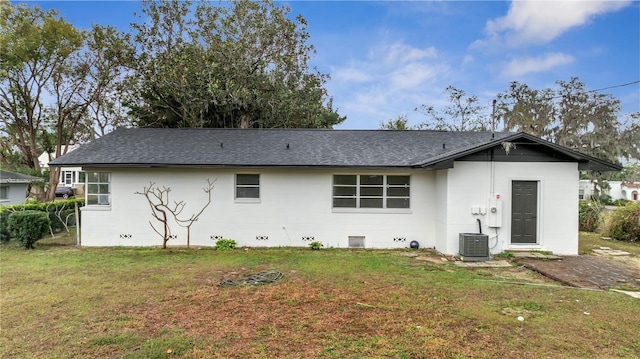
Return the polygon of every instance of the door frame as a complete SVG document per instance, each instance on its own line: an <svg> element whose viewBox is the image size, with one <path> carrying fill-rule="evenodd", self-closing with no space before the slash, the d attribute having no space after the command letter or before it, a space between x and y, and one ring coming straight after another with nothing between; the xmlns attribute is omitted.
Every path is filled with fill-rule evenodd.
<svg viewBox="0 0 640 359"><path fill-rule="evenodd" d="M508 212L509 234L508 247L517 249L528 248L537 249L542 247L543 220L542 222L543 214L543 186L544 182L541 177L509 177L509 207ZM513 243L511 240L511 233L513 229L511 226L513 214L513 182L517 182L519 181L531 181L537 183L537 195L536 202L537 200L536 229L536 243Z"/></svg>

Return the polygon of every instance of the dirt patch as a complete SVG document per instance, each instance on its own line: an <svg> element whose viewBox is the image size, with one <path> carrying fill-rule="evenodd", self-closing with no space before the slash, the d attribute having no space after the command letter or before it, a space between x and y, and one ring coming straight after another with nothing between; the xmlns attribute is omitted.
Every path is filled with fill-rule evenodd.
<svg viewBox="0 0 640 359"><path fill-rule="evenodd" d="M607 289L620 287L631 288L640 288L640 282L636 280L640 277L640 270L636 268L612 259L600 256L592 256L584 255L582 256L569 256L557 261L543 261L532 259L521 259L519 262L531 269L539 272L562 283L572 286L583 288L609 290Z"/></svg>

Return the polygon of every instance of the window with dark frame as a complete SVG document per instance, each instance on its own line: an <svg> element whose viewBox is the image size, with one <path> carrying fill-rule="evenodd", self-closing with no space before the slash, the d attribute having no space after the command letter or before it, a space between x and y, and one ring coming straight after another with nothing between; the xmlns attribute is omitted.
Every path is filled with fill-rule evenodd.
<svg viewBox="0 0 640 359"><path fill-rule="evenodd" d="M235 195L235 199L260 199L260 174L236 174Z"/></svg>
<svg viewBox="0 0 640 359"><path fill-rule="evenodd" d="M410 175L333 175L333 199L332 204L333 208L360 208L364 209L369 208L404 209L410 208Z"/></svg>

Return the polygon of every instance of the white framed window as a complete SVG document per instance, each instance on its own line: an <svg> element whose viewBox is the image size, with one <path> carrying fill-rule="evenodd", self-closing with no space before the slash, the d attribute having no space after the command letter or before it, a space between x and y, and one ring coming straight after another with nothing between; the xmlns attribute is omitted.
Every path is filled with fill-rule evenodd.
<svg viewBox="0 0 640 359"><path fill-rule="evenodd" d="M75 182L75 171L62 171L61 174L61 183L65 185L70 186L74 184Z"/></svg>
<svg viewBox="0 0 640 359"><path fill-rule="evenodd" d="M235 200L260 200L260 174L236 174L235 181Z"/></svg>
<svg viewBox="0 0 640 359"><path fill-rule="evenodd" d="M8 200L9 198L9 186L0 186L0 200Z"/></svg>
<svg viewBox="0 0 640 359"><path fill-rule="evenodd" d="M333 193L332 204L333 208L353 208L366 209L370 208L379 209L410 209L410 175L333 175Z"/></svg>
<svg viewBox="0 0 640 359"><path fill-rule="evenodd" d="M86 182L86 205L92 205L107 206L111 204L110 199L110 180L111 174L108 172L88 172L85 174Z"/></svg>

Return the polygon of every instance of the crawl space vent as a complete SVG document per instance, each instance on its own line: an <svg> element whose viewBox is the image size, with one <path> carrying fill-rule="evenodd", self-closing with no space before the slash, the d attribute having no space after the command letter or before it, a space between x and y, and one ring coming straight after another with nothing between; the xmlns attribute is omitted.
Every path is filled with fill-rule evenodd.
<svg viewBox="0 0 640 359"><path fill-rule="evenodd" d="M348 247L351 248L364 248L365 246L364 244L365 236L349 236L348 239Z"/></svg>

